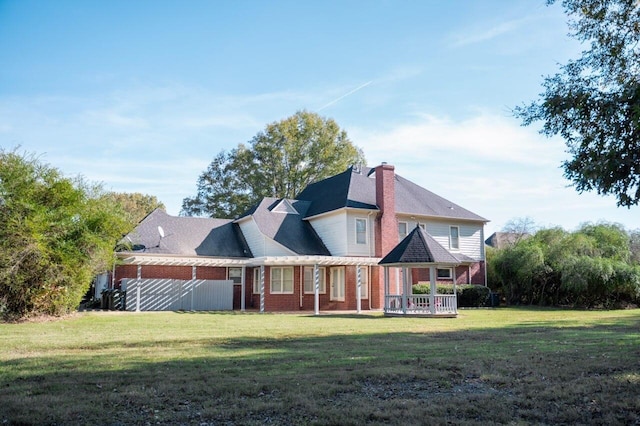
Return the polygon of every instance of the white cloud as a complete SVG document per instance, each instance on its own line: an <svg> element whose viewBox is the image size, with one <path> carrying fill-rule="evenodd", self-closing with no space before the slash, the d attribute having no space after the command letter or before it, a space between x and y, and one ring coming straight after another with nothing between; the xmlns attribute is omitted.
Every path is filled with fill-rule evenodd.
<svg viewBox="0 0 640 426"><path fill-rule="evenodd" d="M395 165L398 174L488 219L487 234L501 229L509 219L529 216L542 226L557 225L572 230L582 222L603 220L623 222L632 227L640 227L637 211L615 208L615 200L610 197L602 197L592 193L578 194L562 176L561 163L566 157L563 141L556 138L548 139L538 134L534 129L521 127L517 120L486 112L480 112L473 117L459 121L432 115L417 115L409 121L380 130L359 128L350 131L351 138L363 148L371 166L384 162Z"/></svg>
<svg viewBox="0 0 640 426"><path fill-rule="evenodd" d="M527 18L523 19L519 19L502 22L488 28L472 29L457 33L452 36L453 41L452 45L455 47L460 47L483 42L496 38L508 33L514 32L528 20Z"/></svg>

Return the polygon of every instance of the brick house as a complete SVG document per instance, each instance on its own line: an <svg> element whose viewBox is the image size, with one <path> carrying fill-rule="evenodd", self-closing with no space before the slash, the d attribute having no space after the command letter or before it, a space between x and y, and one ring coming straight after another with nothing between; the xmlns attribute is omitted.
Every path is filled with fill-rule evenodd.
<svg viewBox="0 0 640 426"><path fill-rule="evenodd" d="M377 264L417 227L440 249L450 254L456 261L434 265L438 282L486 284L484 261L484 225L487 220L397 175L393 166L384 163L374 168L352 167L339 174L309 185L294 199L266 198L240 217L233 220L171 216L160 210L153 211L121 242L128 243L126 250L116 252L119 261L113 272L113 285L127 289L127 310L229 309L275 311L367 310L385 308L385 298L401 285L403 268L384 268ZM411 283L430 280L429 269L411 269Z"/></svg>

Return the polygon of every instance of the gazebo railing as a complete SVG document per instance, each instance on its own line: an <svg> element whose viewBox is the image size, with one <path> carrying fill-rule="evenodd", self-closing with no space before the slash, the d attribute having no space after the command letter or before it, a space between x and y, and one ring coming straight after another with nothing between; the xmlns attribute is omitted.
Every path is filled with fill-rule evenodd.
<svg viewBox="0 0 640 426"><path fill-rule="evenodd" d="M404 296L399 294L394 295L387 295L385 298L385 313L401 314L405 313L410 314L453 314L457 313L457 302L455 294L437 294L433 296L434 304L434 309L432 312L430 302L431 296L427 294L411 295L406 295L406 307L403 306Z"/></svg>

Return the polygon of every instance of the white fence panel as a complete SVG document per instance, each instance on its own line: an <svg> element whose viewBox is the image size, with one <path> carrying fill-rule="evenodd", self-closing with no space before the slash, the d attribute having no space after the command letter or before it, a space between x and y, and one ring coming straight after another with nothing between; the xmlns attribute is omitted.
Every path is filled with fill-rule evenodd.
<svg viewBox="0 0 640 426"><path fill-rule="evenodd" d="M228 310L233 310L233 282L229 280L224 281L210 280L145 279L140 280L130 279L126 281L126 309L130 311L166 311L189 310L201 311Z"/></svg>

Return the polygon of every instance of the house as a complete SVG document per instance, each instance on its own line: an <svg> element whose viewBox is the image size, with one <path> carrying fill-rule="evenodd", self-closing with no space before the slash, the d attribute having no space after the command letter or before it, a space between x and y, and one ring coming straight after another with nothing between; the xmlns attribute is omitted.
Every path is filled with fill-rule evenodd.
<svg viewBox="0 0 640 426"><path fill-rule="evenodd" d="M484 261L484 226L487 220L431 192L396 174L394 166L384 163L374 168L352 167L339 174L309 185L294 199L266 198L241 216L233 220L171 216L160 210L152 211L123 241L128 247L116 253L119 263L113 271L113 284L127 290L127 310L167 310L256 309L262 311L284 311L367 310L388 308L389 301L407 285L435 278L438 282L486 285ZM420 236L428 239L430 249L449 256L446 262L439 257L410 270L410 280L407 270L394 264L382 266L378 263L417 228Z"/></svg>
<svg viewBox="0 0 640 426"><path fill-rule="evenodd" d="M501 249L513 246L522 240L529 238L532 235L528 233L516 232L494 232L490 237L485 240L485 244L489 246L497 249Z"/></svg>

